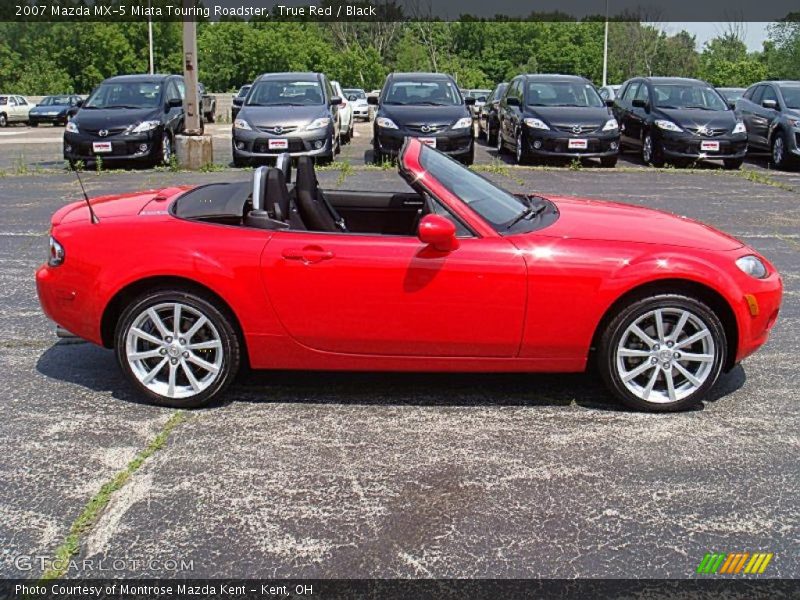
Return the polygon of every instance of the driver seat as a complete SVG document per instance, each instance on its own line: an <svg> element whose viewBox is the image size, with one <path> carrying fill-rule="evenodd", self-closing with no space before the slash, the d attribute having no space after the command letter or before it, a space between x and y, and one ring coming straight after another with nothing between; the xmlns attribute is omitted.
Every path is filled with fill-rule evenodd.
<svg viewBox="0 0 800 600"><path fill-rule="evenodd" d="M338 214L333 206L328 202L319 186L315 172L312 159L307 156L298 157L295 191L298 211L303 222L310 231L337 232L346 232L347 230L344 219Z"/></svg>

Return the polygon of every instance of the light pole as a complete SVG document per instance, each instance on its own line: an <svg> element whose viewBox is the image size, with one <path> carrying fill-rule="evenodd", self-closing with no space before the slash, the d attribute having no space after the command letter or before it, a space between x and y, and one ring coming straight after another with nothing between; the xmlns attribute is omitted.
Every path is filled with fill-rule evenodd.
<svg viewBox="0 0 800 600"><path fill-rule="evenodd" d="M605 87L607 83L608 49L609 16L609 0L606 0L605 9L604 45L603 64L602 86Z"/></svg>
<svg viewBox="0 0 800 600"><path fill-rule="evenodd" d="M154 74L154 62L153 39L153 29L152 16L150 15L150 11L148 11L148 29L149 51L149 71L151 75ZM148 2L148 7L149 9L152 3Z"/></svg>

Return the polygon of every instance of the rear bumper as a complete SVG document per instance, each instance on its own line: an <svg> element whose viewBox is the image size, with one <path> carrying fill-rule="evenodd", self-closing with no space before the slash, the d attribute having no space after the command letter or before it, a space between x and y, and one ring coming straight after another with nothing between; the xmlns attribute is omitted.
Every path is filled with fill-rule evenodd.
<svg viewBox="0 0 800 600"><path fill-rule="evenodd" d="M62 270L64 266L52 268L44 264L36 272L37 293L41 307L46 316L58 325L76 336L102 346L102 337L100 333L99 319L93 317L98 314L90 293L80 289L70 281L67 271Z"/></svg>

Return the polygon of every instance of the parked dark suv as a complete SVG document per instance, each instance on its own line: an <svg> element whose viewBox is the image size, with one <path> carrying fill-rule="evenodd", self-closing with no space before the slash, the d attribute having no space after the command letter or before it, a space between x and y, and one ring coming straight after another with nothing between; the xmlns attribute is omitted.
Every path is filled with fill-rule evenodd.
<svg viewBox="0 0 800 600"><path fill-rule="evenodd" d="M718 91L706 82L694 79L682 78L649 77L631 79L624 83L614 103L614 113L620 124L622 147L640 151L644 162L656 166L669 162L677 166L684 166L701 159L722 159L725 169L739 169L747 150L747 134L743 122L739 120Z"/></svg>
<svg viewBox="0 0 800 600"><path fill-rule="evenodd" d="M737 114L742 118L747 129L749 147L758 150L767 150L771 152L773 163L779 168L788 168L797 165L800 160L800 81L768 81L752 85L736 103Z"/></svg>
<svg viewBox="0 0 800 600"><path fill-rule="evenodd" d="M143 161L152 163L169 164L173 155L175 135L183 132L185 125L183 102L185 91L183 77L176 75L124 75L110 78L102 82L90 95L66 126L63 141L63 157L72 163L76 161L96 161L99 157L104 161Z"/></svg>
<svg viewBox="0 0 800 600"><path fill-rule="evenodd" d="M556 157L565 158L599 158L603 167L613 167L617 162L619 147L619 130L617 122L591 82L582 77L567 75L521 75L512 80L499 105L499 123L497 141L498 154L512 148L518 164L526 163L532 158Z"/></svg>
<svg viewBox="0 0 800 600"><path fill-rule="evenodd" d="M436 73L393 73L388 76L379 97L369 96L368 103L378 106L374 119L373 142L374 160L379 163L385 157L396 157L406 137L417 137L423 142L467 164L472 164L474 157L474 139L472 115L468 107L474 103L474 98L464 98L454 80L450 75Z"/></svg>
<svg viewBox="0 0 800 600"><path fill-rule="evenodd" d="M341 147L338 110L343 98L335 95L332 85L326 76L320 73L272 73L262 75L255 81L233 123L232 136L232 148L234 164L239 166L274 158L283 153L289 153L292 157L309 156L330 162Z"/></svg>

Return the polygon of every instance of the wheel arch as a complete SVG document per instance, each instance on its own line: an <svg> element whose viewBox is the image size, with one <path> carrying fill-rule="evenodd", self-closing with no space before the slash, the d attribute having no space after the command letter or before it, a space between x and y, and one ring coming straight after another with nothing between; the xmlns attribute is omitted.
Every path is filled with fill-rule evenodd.
<svg viewBox="0 0 800 600"><path fill-rule="evenodd" d="M739 342L739 331L735 313L728 301L718 291L707 285L692 280L679 278L671 278L653 281L637 286L627 291L617 298L606 310L595 328L590 348L590 365L595 354L601 336L609 323L620 310L632 302L651 295L662 293L672 293L681 294L701 300L709 306L717 315L722 323L728 348L723 370L728 371L734 366Z"/></svg>
<svg viewBox="0 0 800 600"><path fill-rule="evenodd" d="M105 307L101 320L101 335L103 346L107 348L113 348L115 328L119 318L127 305L134 299L147 291L151 291L168 289L193 292L211 299L228 314L243 350L243 357L248 357L246 341L242 327L236 314L228 302L210 288L191 279L177 276L153 276L134 281L117 291Z"/></svg>

